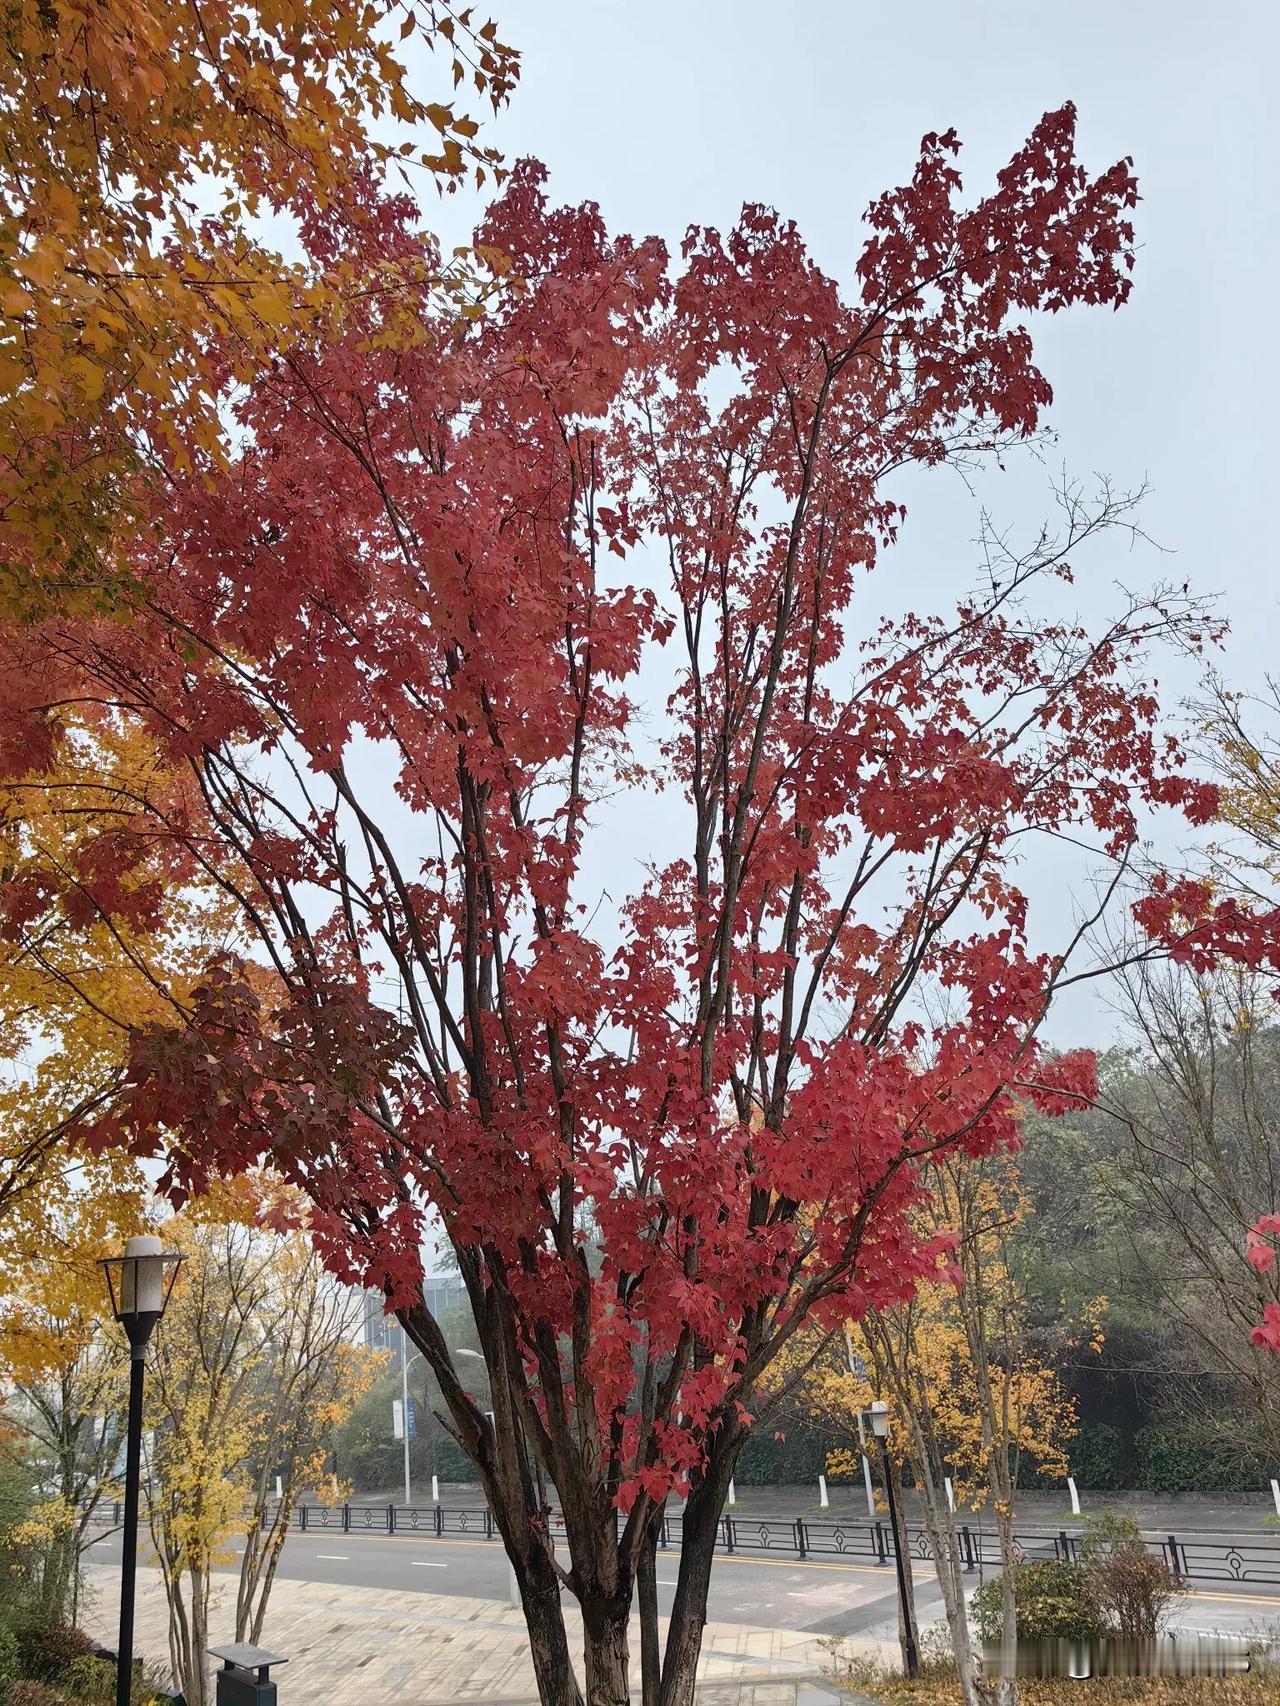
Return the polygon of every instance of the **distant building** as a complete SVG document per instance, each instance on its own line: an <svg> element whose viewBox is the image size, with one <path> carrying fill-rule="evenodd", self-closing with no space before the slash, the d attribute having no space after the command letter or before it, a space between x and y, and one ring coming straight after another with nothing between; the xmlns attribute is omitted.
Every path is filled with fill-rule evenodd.
<svg viewBox="0 0 1280 1706"><path fill-rule="evenodd" d="M377 1292L369 1291L364 1294L363 1344L370 1349L387 1349L399 1352L401 1330L393 1315L385 1313L381 1296ZM426 1307L437 1320L448 1310L466 1300L465 1284L458 1274L427 1276L423 1283L423 1297Z"/></svg>

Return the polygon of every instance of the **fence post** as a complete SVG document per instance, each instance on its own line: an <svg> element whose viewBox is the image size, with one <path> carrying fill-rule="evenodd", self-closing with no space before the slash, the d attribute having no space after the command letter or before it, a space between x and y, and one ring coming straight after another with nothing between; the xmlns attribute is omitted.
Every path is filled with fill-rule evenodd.
<svg viewBox="0 0 1280 1706"><path fill-rule="evenodd" d="M388 1533L394 1535L396 1531L396 1509L394 1503L389 1503L387 1510L387 1517Z"/></svg>
<svg viewBox="0 0 1280 1706"><path fill-rule="evenodd" d="M304 1504L299 1505L300 1523L300 1531L304 1533L307 1531L307 1523L308 1507Z"/></svg>
<svg viewBox="0 0 1280 1706"><path fill-rule="evenodd" d="M975 1561L972 1536L969 1526L966 1524L961 1527L961 1535L964 1551L965 1561L964 1568L966 1572L972 1572L975 1567Z"/></svg>
<svg viewBox="0 0 1280 1706"><path fill-rule="evenodd" d="M795 1521L795 1529L798 1552L800 1559L805 1559L807 1555L806 1537L803 1519L798 1517Z"/></svg>
<svg viewBox="0 0 1280 1706"><path fill-rule="evenodd" d="M443 1507L438 1504L434 1508L434 1532L437 1537L443 1535Z"/></svg>
<svg viewBox="0 0 1280 1706"><path fill-rule="evenodd" d="M662 1549L666 1549L669 1545L668 1517L664 1509L661 1517L657 1545Z"/></svg>
<svg viewBox="0 0 1280 1706"><path fill-rule="evenodd" d="M1185 1570L1181 1565L1185 1565L1185 1554L1180 1565L1179 1558L1179 1548L1176 1536L1169 1534L1167 1544L1167 1548L1170 1556L1172 1573L1176 1581L1181 1581L1185 1575Z"/></svg>
<svg viewBox="0 0 1280 1706"><path fill-rule="evenodd" d="M350 1532L350 1508L349 1504L344 1502L342 1509L342 1528L343 1532Z"/></svg>
<svg viewBox="0 0 1280 1706"><path fill-rule="evenodd" d="M877 1554L877 1563L884 1566L887 1562L887 1555L885 1533L883 1525L878 1519L875 1524L875 1534Z"/></svg>
<svg viewBox="0 0 1280 1706"><path fill-rule="evenodd" d="M490 1508L486 1506L485 1515L485 1523L486 1539L493 1539L493 1521L492 1512Z"/></svg>
<svg viewBox="0 0 1280 1706"><path fill-rule="evenodd" d="M734 1552L733 1518L726 1514L723 1518L726 1550L729 1554Z"/></svg>

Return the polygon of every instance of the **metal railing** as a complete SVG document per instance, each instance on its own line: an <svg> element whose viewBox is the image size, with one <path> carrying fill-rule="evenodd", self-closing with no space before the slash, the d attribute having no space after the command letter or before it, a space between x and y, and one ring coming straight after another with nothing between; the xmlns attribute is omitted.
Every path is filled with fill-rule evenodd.
<svg viewBox="0 0 1280 1706"><path fill-rule="evenodd" d="M887 1567L894 1561L894 1535L887 1520L759 1518L726 1514L720 1520L716 1548L727 1555L773 1554L795 1557L835 1557ZM490 1542L499 1536L492 1513L486 1506L297 1504L291 1514L290 1532L466 1537ZM1162 1557L1176 1578L1183 1581L1221 1581L1239 1584L1280 1584L1280 1541L1199 1534L1143 1537L1148 1550ZM1079 1555L1080 1535L1061 1530L1015 1531L1015 1551L1020 1561L1045 1560L1074 1561ZM964 1572L983 1572L1001 1565L1000 1539L992 1530L964 1522L957 1529L957 1547ZM934 1552L926 1529L908 1526L905 1539L913 1562L931 1562ZM663 1517L658 1544L664 1549L679 1549L682 1542L682 1517L676 1514ZM120 1527L122 1506L102 1502L89 1519L93 1525ZM553 1537L564 1535L563 1517L553 1510L549 1523ZM271 1510L263 1514L264 1527L273 1519Z"/></svg>

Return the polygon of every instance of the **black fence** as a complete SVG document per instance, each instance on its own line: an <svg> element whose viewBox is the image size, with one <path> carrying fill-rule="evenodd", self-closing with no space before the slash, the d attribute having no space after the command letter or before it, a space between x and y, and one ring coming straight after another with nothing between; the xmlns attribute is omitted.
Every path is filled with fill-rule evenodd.
<svg viewBox="0 0 1280 1706"><path fill-rule="evenodd" d="M726 1554L771 1554L796 1558L843 1558L887 1568L894 1560L894 1535L888 1521L751 1518L725 1514L719 1524L718 1549ZM297 1504L290 1517L291 1532L465 1537L489 1541L499 1536L491 1511L484 1507L323 1504ZM1148 1549L1162 1557L1176 1578L1186 1582L1221 1581L1239 1584L1280 1584L1280 1540L1246 1542L1228 1535L1144 1536ZM1019 1561L1054 1559L1073 1562L1079 1554L1080 1536L1066 1531L1016 1531L1013 1544ZM978 1572L1000 1567L1000 1539L991 1529L967 1522L958 1527L957 1543L964 1572ZM909 1527L904 1536L912 1559L928 1563L935 1556L927 1530ZM682 1539L682 1519L678 1514L663 1517L659 1543L663 1549L679 1549ZM102 1503L90 1519L99 1526L120 1526L121 1506ZM563 1518L553 1510L550 1522L552 1536L564 1535ZM264 1527L273 1517L270 1511L264 1514Z"/></svg>

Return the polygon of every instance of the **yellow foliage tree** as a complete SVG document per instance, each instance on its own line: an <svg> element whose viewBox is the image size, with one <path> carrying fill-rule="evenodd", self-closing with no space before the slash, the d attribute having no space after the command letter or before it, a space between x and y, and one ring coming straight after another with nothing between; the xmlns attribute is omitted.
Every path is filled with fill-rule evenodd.
<svg viewBox="0 0 1280 1706"><path fill-rule="evenodd" d="M263 1225L298 1208L287 1201L264 1202L246 1181L220 1186L162 1232L187 1257L152 1352L148 1392L153 1440L148 1518L170 1605L170 1665L189 1706L204 1706L208 1698L207 1654L213 1575L234 1562L233 1541L243 1537L235 1611L236 1639L259 1639L278 1560L298 1493L320 1475L330 1434L363 1396L384 1358L352 1343L362 1301L327 1277L301 1229L281 1234ZM283 1498L274 1500L274 1477L280 1473Z"/></svg>
<svg viewBox="0 0 1280 1706"><path fill-rule="evenodd" d="M515 82L517 61L495 30L447 0L168 0L8 0L0 40L0 105L6 122L0 157L0 508L5 546L0 563L0 614L26 616L60 607L101 608L117 593L103 567L112 534L126 518L133 474L158 448L186 462L194 452L218 456L223 434L220 404L236 374L210 355L211 329L236 362L253 363L283 330L296 333L354 293L396 284L338 260L318 279L285 262L261 238L264 221L316 214L339 223L358 206L370 180L395 162L450 188L472 167L480 178L493 159L475 141L478 125L463 111L415 92L406 73L410 48L442 49L458 84L499 105Z"/></svg>
<svg viewBox="0 0 1280 1706"><path fill-rule="evenodd" d="M799 1406L842 1443L829 1453L826 1466L833 1476L854 1475L859 1467L857 1417L876 1398L887 1400L893 1414L889 1443L894 1474L909 1465L920 1496L967 1706L1012 1700L1015 1690L1011 1675L989 1685L970 1643L955 1517L943 1485L949 1477L958 1504L993 1509L1012 1615L1012 1575L1017 1561L1013 1530L1013 1495L1024 1467L1055 1477L1067 1474L1067 1447L1076 1430L1075 1412L1053 1359L1038 1352L1027 1331L1027 1312L1010 1253L1010 1237L1026 1212L1012 1158L952 1161L931 1170L922 1233L953 1232L958 1283L924 1283L910 1302L886 1314L870 1314L849 1326L848 1352L838 1337L816 1354L812 1343L795 1347L793 1366L814 1359L799 1388ZM1096 1349L1101 1347L1100 1302L1079 1327Z"/></svg>
<svg viewBox="0 0 1280 1706"><path fill-rule="evenodd" d="M93 1541L92 1519L99 1500L117 1495L112 1473L124 1433L125 1373L97 1262L104 1219L103 1205L83 1191L68 1204L52 1212L45 1226L45 1243L20 1270L15 1263L0 1310L0 1350L8 1393L0 1449L22 1459L39 1486L39 1498L30 1523L19 1538L29 1546L31 1575L46 1614L55 1621L76 1611L82 1554ZM139 1224L145 1188L139 1176L136 1191L120 1191L119 1201L133 1204L134 1217L121 1222L131 1230Z"/></svg>
<svg viewBox="0 0 1280 1706"><path fill-rule="evenodd" d="M76 1342L76 1332L40 1336L40 1319L67 1324L81 1308L94 1320L102 1297L96 1260L123 1230L136 1229L148 1195L135 1162L118 1150L99 1157L69 1145L66 1132L108 1100L123 1073L128 1029L179 1014L210 955L231 942L216 883L178 890L161 860L110 867L103 859L113 825L131 818L141 801L162 797L171 809L182 809L182 789L136 732L122 732L107 719L82 720L68 731L51 772L20 775L0 789L0 1049L8 1064L0 1089L0 1297L0 1357L17 1379L58 1365L62 1346ZM22 1306L27 1278L34 1278L36 1311ZM122 903L130 923L106 917Z"/></svg>

